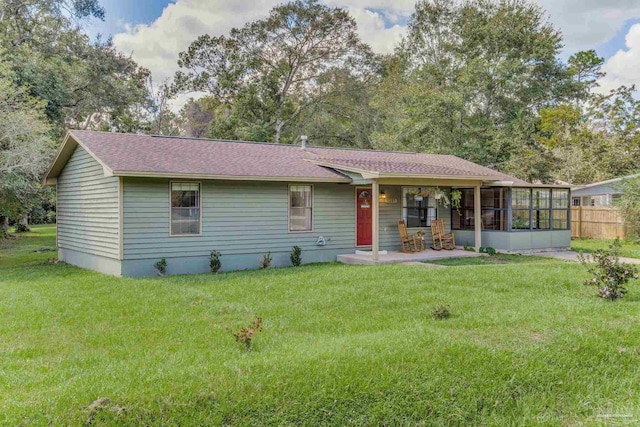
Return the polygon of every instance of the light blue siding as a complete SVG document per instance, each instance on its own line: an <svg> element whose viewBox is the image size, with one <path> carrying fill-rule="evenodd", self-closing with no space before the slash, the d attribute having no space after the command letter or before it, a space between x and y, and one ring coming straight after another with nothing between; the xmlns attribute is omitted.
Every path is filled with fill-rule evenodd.
<svg viewBox="0 0 640 427"><path fill-rule="evenodd" d="M59 259L67 263L87 269L94 270L103 273L117 276L121 276L121 261L117 259L105 257L65 248L59 248L58 255Z"/></svg>
<svg viewBox="0 0 640 427"><path fill-rule="evenodd" d="M402 186L381 186L380 191L384 191L387 200L380 203L380 231L379 235L380 249L385 250L400 250L401 246L400 242L397 222L403 218L402 199ZM449 231L451 224L451 213L450 208L445 208L442 204L437 204L437 217L444 220L445 231ZM430 247L432 239L430 227L424 228L425 234L424 238L426 247ZM415 233L420 229L409 229L409 233Z"/></svg>
<svg viewBox="0 0 640 427"><path fill-rule="evenodd" d="M57 240L61 255L60 259L77 265L102 271L107 270L113 274L113 266L101 270L99 259L119 259L119 231L118 178L104 176L103 167L81 147L77 147L57 180ZM84 265L80 265L80 258L76 256L67 259L64 254L82 253L98 257L94 260L85 260Z"/></svg>
<svg viewBox="0 0 640 427"><path fill-rule="evenodd" d="M615 194L619 194L623 192L619 187L614 184L601 184L603 185L594 186L586 188L580 189L576 189L571 191L571 196L576 197L589 196L596 195ZM620 185L620 183L617 184Z"/></svg>
<svg viewBox="0 0 640 427"><path fill-rule="evenodd" d="M512 251L532 251L548 249L564 249L570 247L570 230L551 230L547 231L523 231L511 232L489 231L482 231L481 236L481 246L488 247L492 247L499 250ZM462 245L475 246L474 230L454 230L457 244Z"/></svg>
<svg viewBox="0 0 640 427"><path fill-rule="evenodd" d="M202 180L202 236L169 236L170 213L169 179L133 178L126 177L123 182L124 216L124 252L123 275L140 275L159 258L167 258L170 273L173 258L174 262L174 272L178 272L176 262L191 266L196 272L206 271L208 267L207 259L211 250L216 250L222 253L223 270L242 268L256 268L260 257L269 250L274 257L274 266L289 264L288 258L293 245L302 247L304 262L335 260L336 253L348 253L354 251L355 239L355 213L354 188L349 185L314 183L313 210L314 231L306 233L288 233L288 182L222 181ZM327 243L323 247L316 244L319 237L323 237Z"/></svg>

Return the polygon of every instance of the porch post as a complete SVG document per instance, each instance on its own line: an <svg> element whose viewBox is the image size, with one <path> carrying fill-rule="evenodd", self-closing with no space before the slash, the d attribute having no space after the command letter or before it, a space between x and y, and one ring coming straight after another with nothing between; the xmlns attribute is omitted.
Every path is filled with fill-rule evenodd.
<svg viewBox="0 0 640 427"><path fill-rule="evenodd" d="M372 257L374 261L378 261L379 257L379 192L379 184L377 180L373 178L372 183L372 249Z"/></svg>
<svg viewBox="0 0 640 427"><path fill-rule="evenodd" d="M482 217L481 212L481 185L476 185L474 189L474 220L475 248L476 252L479 252L482 245L481 242Z"/></svg>

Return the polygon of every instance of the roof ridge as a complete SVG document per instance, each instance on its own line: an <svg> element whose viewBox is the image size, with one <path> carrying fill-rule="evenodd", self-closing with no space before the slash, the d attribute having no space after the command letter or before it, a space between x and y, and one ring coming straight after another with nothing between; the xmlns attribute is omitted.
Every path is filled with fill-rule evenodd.
<svg viewBox="0 0 640 427"><path fill-rule="evenodd" d="M404 151L384 150L368 149L364 148L350 147L343 147L323 146L307 145L307 148L318 148L322 149L343 150L352 151L375 152L383 153L406 154L427 154L425 153L421 153L413 151Z"/></svg>
<svg viewBox="0 0 640 427"><path fill-rule="evenodd" d="M98 133L116 135L121 135L142 136L148 137L152 136L152 135L140 133L124 132L119 132L107 131L88 129L68 129L67 132L70 133L77 132Z"/></svg>
<svg viewBox="0 0 640 427"><path fill-rule="evenodd" d="M236 140L216 138L209 138L191 137L170 135L150 134L126 132L118 132L83 129L72 129L68 132L84 132L135 136L139 137L141 136L153 138L180 139L187 140L241 144L265 145L270 146L278 146L296 148L301 148L301 146L294 144L280 143L261 141ZM451 154L429 153L413 151L382 150L354 147L341 147L314 145L307 145L306 148L311 149L315 148L320 149L337 150L356 151L382 153L397 154L411 154L433 156L440 156L453 157L464 160L470 161L455 155Z"/></svg>
<svg viewBox="0 0 640 427"><path fill-rule="evenodd" d="M213 142L236 143L248 144L263 145L268 145L290 147L296 147L300 148L300 146L289 144L260 141L233 140L226 139L208 138L191 137L175 136L170 136L153 134L151 135L145 135L154 138L179 139L193 140L200 141ZM136 135L132 134L126 133L130 135Z"/></svg>
<svg viewBox="0 0 640 427"><path fill-rule="evenodd" d="M300 145L284 143L280 143L261 141L232 140L228 139L210 138L189 137L157 135L149 135L156 138L166 138L179 139L196 140L214 142L222 142L229 143L269 145L297 148L302 149ZM405 154L423 154L432 155L425 153L420 153L412 151L379 150L353 147L338 147L314 145L306 145L307 149L313 148L339 150L371 152L392 153Z"/></svg>

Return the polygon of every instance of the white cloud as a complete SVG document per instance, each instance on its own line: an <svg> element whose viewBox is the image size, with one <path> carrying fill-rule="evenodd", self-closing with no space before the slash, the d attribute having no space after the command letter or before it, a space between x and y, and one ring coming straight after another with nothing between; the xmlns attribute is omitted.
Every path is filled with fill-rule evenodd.
<svg viewBox="0 0 640 427"><path fill-rule="evenodd" d="M562 31L564 37L565 51L569 54L582 50L592 49L610 40L623 26L625 21L640 17L640 3L636 0L535 0L549 13L551 22Z"/></svg>
<svg viewBox="0 0 640 427"><path fill-rule="evenodd" d="M144 24L131 27L125 32L114 35L113 40L116 47L126 53L131 53L133 58L141 65L150 69L156 82L160 82L172 77L177 69L178 54L187 49L190 43L203 34L219 35L226 34L234 27L242 26L246 22L266 16L271 7L280 2L276 0L264 0L257 2L238 2L223 0L178 0L177 2L167 5L158 19L149 25Z"/></svg>
<svg viewBox="0 0 640 427"><path fill-rule="evenodd" d="M349 12L357 22L359 34L363 41L369 44L375 52L385 54L393 52L394 48L406 31L406 26L396 25L386 28L383 16L380 13L365 9L354 7L348 7Z"/></svg>
<svg viewBox="0 0 640 427"><path fill-rule="evenodd" d="M190 43L203 34L219 35L226 34L234 27L240 27L247 22L266 16L271 8L282 0L264 0L253 2L239 2L224 0L177 0L176 3L167 5L158 19L149 25L144 24L128 27L125 32L114 35L113 39L116 47L126 53L131 53L133 58L141 65L150 69L156 82L161 82L173 76L177 68L178 53L187 49ZM361 37L380 53L390 53L406 28L399 25L385 28L383 16L379 13L364 9L365 3L368 8L382 7L387 2L382 0L370 2L355 0L350 3L328 1L328 5L347 7L357 21ZM413 6L413 1L403 0L400 8L385 6L391 17L409 13Z"/></svg>
<svg viewBox="0 0 640 427"><path fill-rule="evenodd" d="M607 60L602 69L607 75L599 81L600 85L598 91L602 93L607 93L612 89L619 87L621 85L625 85L629 86L635 83L640 89L640 24L634 24L629 30L625 38L625 45L626 49L622 49L616 52L612 57Z"/></svg>
<svg viewBox="0 0 640 427"><path fill-rule="evenodd" d="M260 0L244 2L229 0L177 0L164 8L162 15L149 25L126 26L124 31L114 35L113 40L117 48L126 53L130 53L139 64L151 69L156 84L172 77L177 69L178 53L187 49L190 43L202 34L220 35L228 33L231 28L240 27L249 21L264 17L272 7L285 0ZM553 23L564 35L566 56L578 50L594 48L610 40L622 27L627 20L640 17L640 2L636 0L534 0L547 10ZM361 37L378 53L390 53L406 31L405 23L414 9L415 0L324 0L327 5L347 8L357 21ZM602 83L603 88L623 83L640 82L640 60L640 30L632 28L627 37L627 48L618 52L607 62L606 69L609 75Z"/></svg>

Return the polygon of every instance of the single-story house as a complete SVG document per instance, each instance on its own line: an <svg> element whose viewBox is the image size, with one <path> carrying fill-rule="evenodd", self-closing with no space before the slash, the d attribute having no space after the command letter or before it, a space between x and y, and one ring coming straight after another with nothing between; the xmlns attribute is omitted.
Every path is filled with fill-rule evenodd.
<svg viewBox="0 0 640 427"><path fill-rule="evenodd" d="M572 188L572 206L612 206L615 200L619 198L622 192L619 185L623 180L640 176L640 174L631 175L592 183L586 185L578 186Z"/></svg>
<svg viewBox="0 0 640 427"><path fill-rule="evenodd" d="M144 276L154 274L154 262L166 257L168 274L208 272L210 250L220 251L223 270L257 268L260 257L271 251L274 266L288 266L291 247L300 246L304 263L334 261L341 254L353 254L358 249L370 252L374 261L382 250L400 250L397 221L404 218L411 233L423 229L429 247L431 219L443 218L447 232L453 230L459 245L523 251L570 247L570 189L556 186L534 185L454 156L307 146L274 144L70 130L45 178L46 185L55 185L57 193L57 241L60 261L118 276ZM445 202L452 197L460 203L456 208Z"/></svg>

